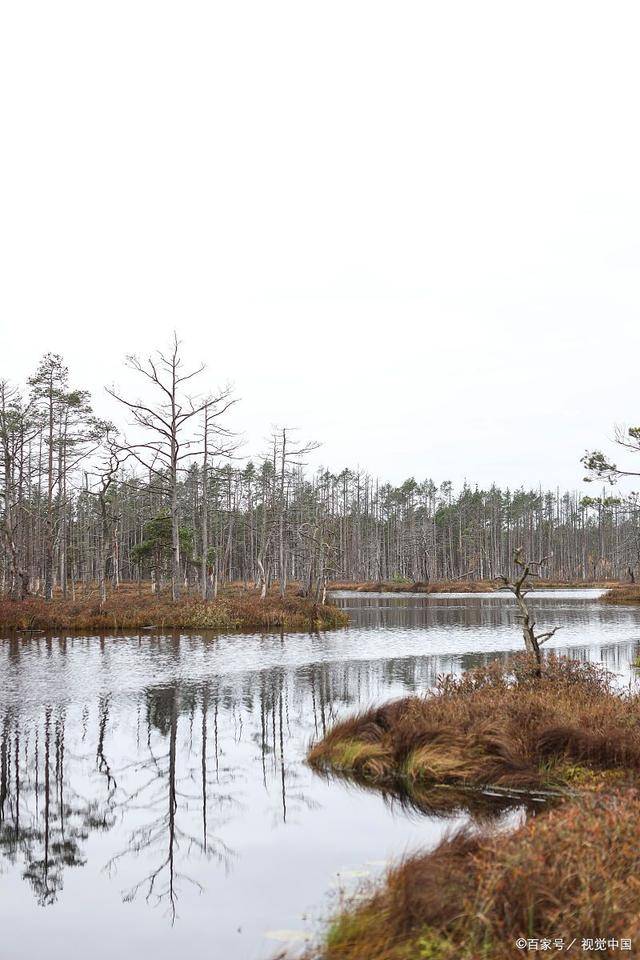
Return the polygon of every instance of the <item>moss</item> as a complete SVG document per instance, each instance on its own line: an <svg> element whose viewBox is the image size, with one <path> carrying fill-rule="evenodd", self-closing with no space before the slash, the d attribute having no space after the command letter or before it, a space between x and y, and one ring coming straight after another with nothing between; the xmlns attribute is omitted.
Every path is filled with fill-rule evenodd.
<svg viewBox="0 0 640 960"><path fill-rule="evenodd" d="M470 945L457 943L448 936L437 933L428 929L424 934L406 946L406 954L402 955L402 960L426 960L489 960L494 954L494 948L489 938L483 943L478 942Z"/></svg>
<svg viewBox="0 0 640 960"><path fill-rule="evenodd" d="M365 581L361 582L345 581L336 581L329 586L331 590L363 592L414 593L432 594L445 593L479 593L492 592L503 588L494 580L412 581L405 578L398 578L386 581ZM536 580L537 589L576 589L595 588L611 590L618 590L619 584L609 581L568 581ZM640 602L640 594L636 594L630 602Z"/></svg>

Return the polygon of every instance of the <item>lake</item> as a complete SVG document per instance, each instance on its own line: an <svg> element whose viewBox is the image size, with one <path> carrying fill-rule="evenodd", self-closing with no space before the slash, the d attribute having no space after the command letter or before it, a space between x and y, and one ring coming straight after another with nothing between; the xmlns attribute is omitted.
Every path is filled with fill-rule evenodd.
<svg viewBox="0 0 640 960"><path fill-rule="evenodd" d="M8 638L0 641L0 954L4 960L135 957L159 960L263 960L286 948L294 953L328 913L338 897L406 851L432 845L456 822L419 814L384 801L378 794L317 776L303 763L308 743L341 716L389 698L428 689L440 673L457 672L523 648L512 600L508 595L430 595L338 593L334 600L351 614L350 628L322 634L204 636L174 635ZM640 609L601 604L598 590L540 591L530 597L540 628L562 627L547 647L578 658L600 661L617 674L621 685L635 682L632 662L640 650Z"/></svg>

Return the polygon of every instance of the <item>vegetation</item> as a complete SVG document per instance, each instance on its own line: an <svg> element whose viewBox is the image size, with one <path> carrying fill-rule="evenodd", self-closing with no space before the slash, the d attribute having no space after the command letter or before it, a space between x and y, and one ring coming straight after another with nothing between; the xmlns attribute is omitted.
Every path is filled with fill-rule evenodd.
<svg viewBox="0 0 640 960"><path fill-rule="evenodd" d="M205 601L195 592L185 595L176 603L167 589L160 596L150 591L149 585L123 584L103 602L97 589L78 592L75 600L57 595L49 603L38 597L30 597L22 601L0 600L0 630L33 630L55 632L63 630L99 632L114 630L138 630L147 628L227 631L322 630L346 625L349 619L344 612L329 604L322 605L311 599L300 596L291 588L283 599L277 590L271 590L264 599L253 590L236 585L225 587L214 601Z"/></svg>
<svg viewBox="0 0 640 960"><path fill-rule="evenodd" d="M635 839L640 812L640 697L615 691L610 673L597 665L548 656L541 677L535 659L523 654L506 664L494 663L456 678L442 677L435 691L424 697L405 698L341 722L309 750L309 763L326 773L353 776L359 783L379 788L394 800L440 814L466 810L486 820L491 795L498 793L498 809L527 796L550 794L547 809L508 835L465 830L443 841L433 853L415 855L396 867L362 899L345 904L331 922L322 945L307 954L325 960L447 960L451 958L498 960L523 954L516 944L517 938L600 937L613 941L640 935L637 910L640 857ZM614 946L607 955L618 955Z"/></svg>
<svg viewBox="0 0 640 960"><path fill-rule="evenodd" d="M405 580L395 581L369 581L365 582L343 581L336 581L329 584L331 590L361 592L396 593L421 593L426 594L449 593L490 593L501 589L500 583L495 580L473 580L463 579L427 582L421 581L414 582ZM591 587L607 590L620 587L627 587L614 581L565 581L538 579L535 586L540 589L565 589Z"/></svg>
<svg viewBox="0 0 640 960"><path fill-rule="evenodd" d="M460 832L444 840L432 853L413 856L389 871L383 883L371 891L364 901L344 907L331 922L321 947L309 950L306 960L460 960L503 960L524 955L516 943L519 938L563 939L566 947L576 938L575 950L580 950L582 938L605 938L600 955L618 956L621 939L638 939L640 928L638 911L640 851L637 841L637 825L640 814L640 796L636 790L588 793L529 821L509 835Z"/></svg>
<svg viewBox="0 0 640 960"><path fill-rule="evenodd" d="M633 499L580 497L576 494L464 486L455 492L451 484L411 478L395 487L358 470L307 472L305 457L317 444L297 441L285 426L274 431L267 449L257 457L241 459L226 415L234 400L229 390L209 390L204 368L185 366L180 344L176 339L167 350L127 361L140 384L140 395L109 387L129 422L127 434L96 414L90 392L74 384L61 355L45 354L24 389L0 380L0 592L18 599L34 595L50 600L58 590L65 598L81 584L99 583L102 600L123 581L153 579L159 592L170 583L173 599L197 589L203 600L215 599L218 586L238 580L254 583L262 594L277 582L283 595L290 580L300 582L308 595L322 601L329 581L395 590L484 590L499 573L510 574L514 544L520 544L527 555L551 555L547 573L553 582L576 583L635 577L639 567L638 502Z"/></svg>
<svg viewBox="0 0 640 960"><path fill-rule="evenodd" d="M420 593L426 594L451 592L460 593L472 593L491 592L497 589L495 582L483 580L460 580L427 582L423 581L416 582L401 580L389 581L348 582L340 581L331 583L331 589L336 590L360 592Z"/></svg>
<svg viewBox="0 0 640 960"><path fill-rule="evenodd" d="M622 584L612 585L602 598L603 602L614 604L633 604L640 603L640 584Z"/></svg>
<svg viewBox="0 0 640 960"><path fill-rule="evenodd" d="M542 678L537 678L535 662L525 655L513 658L507 666L499 662L469 672L458 678L443 676L434 691L423 697L408 697L367 711L337 724L321 741L313 745L307 758L314 767L351 773L380 784L401 780L411 792L414 785L565 790L573 788L578 770L616 777L640 769L640 698L630 694L622 695L613 689L610 675L601 666L548 656Z"/></svg>

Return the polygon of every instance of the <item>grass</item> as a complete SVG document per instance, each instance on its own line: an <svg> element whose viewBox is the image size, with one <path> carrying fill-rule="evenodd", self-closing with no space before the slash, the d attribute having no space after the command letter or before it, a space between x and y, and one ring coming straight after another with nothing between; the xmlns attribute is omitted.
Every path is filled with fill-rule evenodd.
<svg viewBox="0 0 640 960"><path fill-rule="evenodd" d="M229 631L328 629L347 625L348 615L331 604L322 605L300 596L291 588L283 600L277 590L271 590L263 601L257 592L239 585L226 586L215 601L204 601L193 592L185 594L177 603L173 603L167 590L157 594L152 593L149 585L124 584L109 595L105 603L101 603L97 590L85 590L73 600L57 596L49 603L38 597L31 597L23 601L0 599L0 630L34 630L52 632L63 630L94 632L117 630L139 630L144 628Z"/></svg>
<svg viewBox="0 0 640 960"><path fill-rule="evenodd" d="M604 602L614 604L633 604L640 603L640 584L633 584L628 583L624 584L616 584L609 589L602 599Z"/></svg>
<svg viewBox="0 0 640 960"><path fill-rule="evenodd" d="M414 582L409 580L391 581L377 581L357 582L349 581L332 583L329 589L336 590L362 592L421 593L425 594L438 593L475 593L494 592L501 587L495 580L487 580L419 581ZM599 588L608 589L617 589L620 585L611 581L585 582L577 581L557 581L536 579L535 584L537 589ZM637 598L640 602L640 591Z"/></svg>
<svg viewBox="0 0 640 960"><path fill-rule="evenodd" d="M588 793L528 821L511 833L475 833L467 829L445 838L433 852L411 856L388 872L382 883L368 889L365 900L344 906L330 922L323 944L309 949L306 960L458 960L501 960L529 954L516 947L517 938L564 939L565 947L576 937L575 951L581 953L581 938L617 940L640 937L640 846L636 840L640 813L640 797L636 790L606 793ZM598 956L617 956L620 950L613 946L598 952Z"/></svg>
<svg viewBox="0 0 640 960"><path fill-rule="evenodd" d="M470 815L478 824L491 823L509 811L524 808L532 812L540 809L541 805L556 801L558 794L544 791L520 791L496 788L486 790L471 786L424 782L420 780L409 783L401 777L386 778L381 781L374 781L358 774L316 767L316 773L328 780L336 780L368 792L376 792L391 809L399 809L410 815L417 814L447 818L457 817L463 814Z"/></svg>
<svg viewBox="0 0 640 960"><path fill-rule="evenodd" d="M535 679L527 656L514 657L507 666L497 663L470 672L459 678L443 677L434 692L424 697L408 697L347 719L330 730L323 740L312 745L307 759L313 767L350 774L377 784L402 781L409 791L419 786L492 787L520 790L564 790L574 784L576 766L597 778L613 779L640 771L640 698L614 691L609 674L599 666L549 656L542 680Z"/></svg>
<svg viewBox="0 0 640 960"><path fill-rule="evenodd" d="M482 829L465 829L444 839L433 852L413 855L390 870L381 882L362 890L358 898L343 903L330 922L322 942L308 949L305 960L500 960L528 954L515 944L518 938L575 940L580 953L582 937L612 941L640 936L640 847L637 841L640 812L640 697L614 690L611 675L600 666L549 656L542 679L535 678L530 660L522 654L509 662L476 669L459 678L443 677L432 694L401 699L341 722L310 749L309 762L326 776L348 777L367 789L379 789L386 799L439 815L468 810ZM500 795L497 810L549 790L554 798L511 833L488 828L492 812L488 786ZM620 947L605 946L600 956L618 956Z"/></svg>
<svg viewBox="0 0 640 960"><path fill-rule="evenodd" d="M330 585L330 590L341 590L359 592L423 593L435 593L450 592L469 593L490 592L496 590L496 584L492 581L479 580L433 581L429 582L417 581L380 581L352 582L335 582Z"/></svg>

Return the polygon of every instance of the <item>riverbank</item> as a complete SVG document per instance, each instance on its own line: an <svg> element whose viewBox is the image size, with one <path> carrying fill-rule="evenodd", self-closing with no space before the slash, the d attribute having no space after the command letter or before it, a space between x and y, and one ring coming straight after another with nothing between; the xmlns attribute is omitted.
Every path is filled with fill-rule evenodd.
<svg viewBox="0 0 640 960"><path fill-rule="evenodd" d="M368 888L363 898L341 908L330 922L322 944L307 951L305 960L510 960L528 955L528 951L549 950L554 957L561 950L598 950L598 956L632 956L640 936L639 897L640 848L637 843L637 826L640 815L640 798L636 790L589 793L526 822L511 834L460 832L442 841L432 853L412 856L388 872L381 884Z"/></svg>
<svg viewBox="0 0 640 960"><path fill-rule="evenodd" d="M496 580L455 580L451 581L416 582L402 581L369 581L363 582L337 581L330 584L329 589L333 591L343 591L385 593L420 593L424 594L451 593L480 593L495 592L503 588ZM625 588L616 581L557 581L535 579L535 589L601 589L605 590ZM638 591L638 602L640 602L640 587Z"/></svg>
<svg viewBox="0 0 640 960"><path fill-rule="evenodd" d="M349 621L348 615L329 603L324 605L300 596L292 589L282 598L277 590L271 590L263 600L257 591L237 586L224 587L216 600L204 601L194 593L186 594L175 604L167 591L157 594L152 593L148 584L142 586L126 584L111 593L103 604L96 591L88 591L74 600L56 596L49 603L38 597L30 597L23 601L0 599L0 630L55 632L63 630L94 632L119 630L172 629L228 631L323 630L346 626Z"/></svg>
<svg viewBox="0 0 640 960"><path fill-rule="evenodd" d="M603 596L602 600L607 603L618 604L640 604L640 584L628 584L616 584Z"/></svg>
<svg viewBox="0 0 640 960"><path fill-rule="evenodd" d="M346 777L427 811L478 814L478 825L485 823L489 795L548 798L538 814L509 835L492 831L465 832L445 841L432 853L415 855L391 870L381 883L341 907L328 926L324 941L307 954L308 960L449 960L453 958L496 960L523 955L517 938L565 938L566 945L575 937L616 939L640 937L638 914L640 853L636 841L640 801L640 697L614 690L611 675L597 665L549 656L542 679L536 678L525 655L504 664L495 663L455 678L442 678L433 694L400 699L343 721L310 748L308 763L327 775ZM619 951L612 947L604 956L617 956Z"/></svg>
<svg viewBox="0 0 640 960"><path fill-rule="evenodd" d="M622 695L613 689L610 675L598 665L549 656L542 679L535 678L526 656L514 657L507 666L499 662L469 672L460 677L441 677L435 690L424 697L409 697L375 708L341 722L310 748L308 759L313 767L351 774L382 784L401 779L410 791L413 785L486 786L532 790L564 790L599 773L618 778L626 769L640 772L640 699L630 694Z"/></svg>

